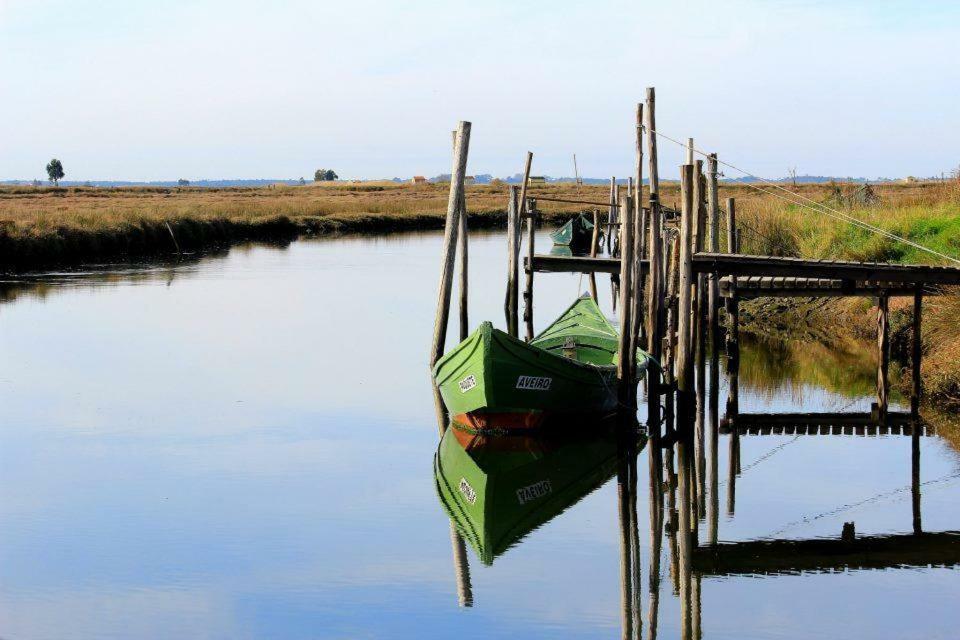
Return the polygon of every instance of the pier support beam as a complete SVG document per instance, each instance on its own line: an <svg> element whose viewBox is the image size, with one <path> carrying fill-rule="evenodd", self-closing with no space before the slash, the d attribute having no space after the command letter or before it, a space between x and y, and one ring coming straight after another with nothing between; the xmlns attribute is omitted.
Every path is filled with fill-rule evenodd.
<svg viewBox="0 0 960 640"><path fill-rule="evenodd" d="M916 292L914 296L913 315L912 360L912 378L911 411L915 416L919 413L919 409L922 390L921 368L922 348L921 322L922 318L922 308L923 286L918 284Z"/></svg>
<svg viewBox="0 0 960 640"><path fill-rule="evenodd" d="M888 409L889 381L888 375L890 354L889 337L889 299L885 292L878 297L877 320L878 367L877 376L877 416L879 420L885 421Z"/></svg>
<svg viewBox="0 0 960 640"><path fill-rule="evenodd" d="M530 341L533 337L533 283L534 273L532 268L534 252L534 220L527 199L527 191L533 155L531 152L527 152L525 163L524 175L519 198L519 206L520 220L527 219L528 244L528 267L526 273L526 284L524 292L524 319L526 326L526 340Z"/></svg>

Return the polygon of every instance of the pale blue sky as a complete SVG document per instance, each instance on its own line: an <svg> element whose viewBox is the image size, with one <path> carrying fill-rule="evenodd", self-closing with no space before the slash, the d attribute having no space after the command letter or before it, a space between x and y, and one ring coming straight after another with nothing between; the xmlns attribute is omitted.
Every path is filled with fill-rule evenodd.
<svg viewBox="0 0 960 640"><path fill-rule="evenodd" d="M572 2L560 1L400 2L300 0L268 3L242 0L148 3L135 0L0 0L0 179L42 177L46 160L59 156L70 179L131 179L309 177L316 167L333 167L344 177L386 177L449 172L449 132L460 118L474 122L469 171L505 176L521 170L524 151L535 151L535 173L570 176L575 151L583 174L596 177L628 174L632 165L633 108L648 86L657 86L659 130L677 137L693 136L702 147L761 175L780 176L795 165L799 173L865 176L933 175L960 165L960 4L953 2L816 1ZM663 174L674 175L680 154L662 144Z"/></svg>

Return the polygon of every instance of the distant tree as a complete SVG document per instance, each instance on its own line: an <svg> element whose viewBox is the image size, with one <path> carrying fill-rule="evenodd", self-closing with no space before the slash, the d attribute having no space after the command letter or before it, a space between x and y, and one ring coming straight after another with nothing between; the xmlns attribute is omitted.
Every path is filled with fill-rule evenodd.
<svg viewBox="0 0 960 640"><path fill-rule="evenodd" d="M190 185L190 181L188 179L180 178L177 182L178 186L182 187L186 187Z"/></svg>
<svg viewBox="0 0 960 640"><path fill-rule="evenodd" d="M58 159L54 158L46 165L46 170L50 181L56 186L58 186L59 180L63 178L65 175L62 164Z"/></svg>
<svg viewBox="0 0 960 640"><path fill-rule="evenodd" d="M306 183L304 177L300 177L298 182L300 186L304 186Z"/></svg>
<svg viewBox="0 0 960 640"><path fill-rule="evenodd" d="M792 181L793 188L797 186L797 181L796 179L797 175L797 171L796 167L792 167L787 170Z"/></svg>
<svg viewBox="0 0 960 640"><path fill-rule="evenodd" d="M40 180L36 179L35 178L32 182L32 186L36 187L40 187L42 183L41 182Z"/></svg>
<svg viewBox="0 0 960 640"><path fill-rule="evenodd" d="M318 182L325 181L334 181L338 179L338 176L333 170L317 169L314 175L314 181Z"/></svg>

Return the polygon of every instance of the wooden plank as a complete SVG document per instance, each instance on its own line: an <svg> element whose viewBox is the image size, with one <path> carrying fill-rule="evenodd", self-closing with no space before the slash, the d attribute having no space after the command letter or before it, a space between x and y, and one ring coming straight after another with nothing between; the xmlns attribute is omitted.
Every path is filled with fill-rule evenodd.
<svg viewBox="0 0 960 640"><path fill-rule="evenodd" d="M534 271L539 272L601 273L620 274L621 260L617 258L574 256L559 256L540 254L533 257ZM649 269L649 260L639 260L640 274L645 276ZM530 259L525 257L524 264L525 268L529 269Z"/></svg>
<svg viewBox="0 0 960 640"><path fill-rule="evenodd" d="M742 276L775 276L810 277L857 280L862 281L887 281L893 283L960 284L960 268L943 267L924 265L904 265L880 263L866 263L814 260L795 258L705 253L692 256L692 268L695 273L706 273L716 271L723 275Z"/></svg>

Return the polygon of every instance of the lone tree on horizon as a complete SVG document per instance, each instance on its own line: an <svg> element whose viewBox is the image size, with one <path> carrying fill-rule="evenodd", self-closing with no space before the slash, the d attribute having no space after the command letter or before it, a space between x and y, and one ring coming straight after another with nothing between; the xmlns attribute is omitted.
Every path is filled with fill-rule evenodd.
<svg viewBox="0 0 960 640"><path fill-rule="evenodd" d="M338 179L338 175L332 170L317 169L314 175L314 182L329 181L335 181Z"/></svg>
<svg viewBox="0 0 960 640"><path fill-rule="evenodd" d="M63 178L65 174L61 161L55 158L46 165L46 170L50 181L57 187L59 183L59 180Z"/></svg>

